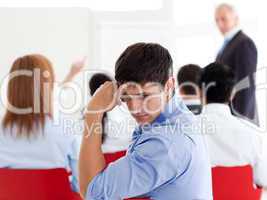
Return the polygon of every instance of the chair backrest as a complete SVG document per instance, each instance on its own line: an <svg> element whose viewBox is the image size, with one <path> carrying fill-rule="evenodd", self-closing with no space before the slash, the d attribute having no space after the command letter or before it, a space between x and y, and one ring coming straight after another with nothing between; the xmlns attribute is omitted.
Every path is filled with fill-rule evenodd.
<svg viewBox="0 0 267 200"><path fill-rule="evenodd" d="M72 192L70 184L68 172L64 169L33 170L15 169L5 169L1 168L0 171L0 200L82 200L79 194Z"/></svg>
<svg viewBox="0 0 267 200"><path fill-rule="evenodd" d="M126 151L118 151L120 152L108 153L104 154L104 155L106 162L107 165L126 155ZM128 200L150 200L146 198L132 198L130 199L125 199Z"/></svg>
<svg viewBox="0 0 267 200"><path fill-rule="evenodd" d="M253 183L253 172L251 166L247 165L248 166L234 167L214 167L212 170L212 176L213 194L214 200L260 200L261 196L261 189L255 187Z"/></svg>
<svg viewBox="0 0 267 200"><path fill-rule="evenodd" d="M110 153L106 153L104 154L105 160L107 165L111 163L112 162L113 162L126 155L126 151L117 151L119 152Z"/></svg>

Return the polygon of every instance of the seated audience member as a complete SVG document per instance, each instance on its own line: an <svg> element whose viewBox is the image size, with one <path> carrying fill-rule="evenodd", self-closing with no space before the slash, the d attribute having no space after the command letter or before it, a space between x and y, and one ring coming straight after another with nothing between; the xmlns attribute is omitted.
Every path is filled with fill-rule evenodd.
<svg viewBox="0 0 267 200"><path fill-rule="evenodd" d="M54 71L51 63L45 56L34 54L17 58L11 67L7 91L7 97L8 103L5 115L2 120L0 131L0 168L29 169L41 169L64 168L72 173L72 179L71 183L73 191L79 192L79 188L77 178L77 168L79 147L75 137L64 131L63 122L64 118L59 119L60 124L54 124L53 117L52 97L54 78ZM78 62L73 64L69 74L63 82L69 81L83 68L83 62ZM25 72L29 72L30 75L25 75Z"/></svg>
<svg viewBox="0 0 267 200"><path fill-rule="evenodd" d="M137 43L128 47L117 60L115 67L115 77L117 84L107 82L99 88L90 101L87 108L88 111L112 110L117 103L116 99L120 98L125 103L138 124L133 134L133 140L125 156L106 167L104 156L101 150L102 138L102 129L98 126L103 118L103 112L88 112L85 116L86 129L84 135L80 153L79 166L79 177L81 192L86 200L92 199L111 200L138 197L146 197L159 200L173 200L212 199L211 176L211 170L203 136L191 128L182 128L195 125L195 117L178 98L174 96L175 81L173 75L172 59L167 49L158 44L150 43Z"/></svg>
<svg viewBox="0 0 267 200"><path fill-rule="evenodd" d="M109 153L127 150L132 138L132 133L134 128L136 124L134 120L128 111L117 105L113 110L104 113L103 116L102 122L104 129L102 136L102 151L105 153ZM107 75L103 73L95 73L91 78L89 82L90 95L93 96L97 89L103 84L108 81L112 81L112 79Z"/></svg>
<svg viewBox="0 0 267 200"><path fill-rule="evenodd" d="M233 89L235 84L234 74L231 68L226 65L224 65L217 63L212 63L203 69L200 84L203 86L201 96L202 96L203 108L202 113L198 116L202 119L202 123L207 123L214 127L209 129L213 132L205 132L205 137L209 151L212 166L239 166L250 165L253 169L254 180L255 184L263 187L267 187L267 166L266 147L264 144L266 141L264 134L259 132L256 126L242 119L232 115L229 105L234 95Z"/></svg>
<svg viewBox="0 0 267 200"><path fill-rule="evenodd" d="M198 85L201 74L201 68L197 65L191 64L183 66L179 69L177 76L177 80L179 88L179 92L184 102L189 109L191 111L195 114L200 114L201 110L200 93Z"/></svg>

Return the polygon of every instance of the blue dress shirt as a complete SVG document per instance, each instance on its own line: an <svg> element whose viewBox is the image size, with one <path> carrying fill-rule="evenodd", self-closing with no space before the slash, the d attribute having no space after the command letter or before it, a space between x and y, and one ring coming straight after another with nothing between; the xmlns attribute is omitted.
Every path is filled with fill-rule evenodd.
<svg viewBox="0 0 267 200"><path fill-rule="evenodd" d="M199 131L198 123L195 121L195 117L178 97L175 97L170 100L165 109L157 118L154 122L146 126L140 126L134 131L132 143L129 148L126 156L112 163L92 180L88 187L87 191L86 200L120 200L125 198L142 197L146 197L156 200L212 200L211 170L205 144L202 136Z"/></svg>

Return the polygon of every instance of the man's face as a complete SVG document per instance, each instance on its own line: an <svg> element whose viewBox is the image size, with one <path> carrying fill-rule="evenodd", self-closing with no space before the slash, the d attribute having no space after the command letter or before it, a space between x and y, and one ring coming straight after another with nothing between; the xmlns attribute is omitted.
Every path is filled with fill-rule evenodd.
<svg viewBox="0 0 267 200"><path fill-rule="evenodd" d="M229 8L224 7L216 9L215 18L217 26L221 33L224 35L228 32L232 30L233 28L237 26L238 22L238 18L234 11L229 10Z"/></svg>
<svg viewBox="0 0 267 200"><path fill-rule="evenodd" d="M145 124L153 122L156 118L162 111L165 105L166 105L167 97L165 90L160 84L156 83L147 83L143 85L138 84L134 83L127 83L122 86L121 94L121 100L127 104L128 108L132 115L139 124Z"/></svg>

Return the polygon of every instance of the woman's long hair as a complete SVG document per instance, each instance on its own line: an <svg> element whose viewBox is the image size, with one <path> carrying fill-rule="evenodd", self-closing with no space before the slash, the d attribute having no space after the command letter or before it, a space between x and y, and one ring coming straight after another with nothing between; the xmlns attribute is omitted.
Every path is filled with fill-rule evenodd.
<svg viewBox="0 0 267 200"><path fill-rule="evenodd" d="M35 128L39 129L40 127L44 127L46 116L52 117L52 94L54 78L54 74L51 62L45 57L41 55L34 54L28 55L16 59L12 66L9 74L9 78L7 90L7 109L3 119L2 124L4 128L11 128L16 127L16 136L20 136L24 135L29 136L36 134Z"/></svg>

